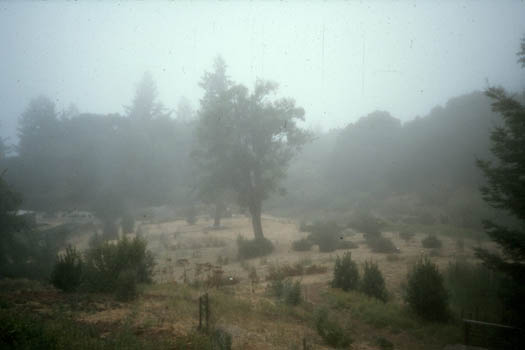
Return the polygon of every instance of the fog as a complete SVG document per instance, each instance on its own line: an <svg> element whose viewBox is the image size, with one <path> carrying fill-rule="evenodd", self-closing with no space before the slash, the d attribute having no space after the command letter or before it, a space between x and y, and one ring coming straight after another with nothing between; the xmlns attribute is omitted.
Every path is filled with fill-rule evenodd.
<svg viewBox="0 0 525 350"><path fill-rule="evenodd" d="M235 80L250 86L257 77L278 81L283 95L294 97L307 112L306 124L327 129L341 127L374 110L387 110L404 121L429 112L434 106L444 104L449 97L487 87L487 82L514 90L523 87L523 73L515 63L514 47L525 30L523 2L392 2L352 2L299 4L295 2L204 3L99 3L95 2L49 3L2 3L0 7L0 37L2 62L0 70L1 135L16 143L16 122L30 98L44 93L56 101L58 109L65 109L73 102L79 110L97 113L122 113L124 105L132 99L136 83L145 71L150 71L157 82L160 100L170 108L175 108L180 97L185 95L196 108L202 93L196 83L218 53L224 57Z"/></svg>
<svg viewBox="0 0 525 350"><path fill-rule="evenodd" d="M412 350L521 349L525 340L525 2L405 2L110 2L81 1L75 2L0 2L0 349L156 349L164 350L351 349Z"/></svg>

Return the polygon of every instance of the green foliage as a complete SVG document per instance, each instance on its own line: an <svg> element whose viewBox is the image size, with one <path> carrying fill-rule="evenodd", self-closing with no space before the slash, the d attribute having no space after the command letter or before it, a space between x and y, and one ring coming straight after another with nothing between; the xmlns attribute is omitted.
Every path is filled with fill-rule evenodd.
<svg viewBox="0 0 525 350"><path fill-rule="evenodd" d="M211 342L212 344L211 349L216 350L231 350L232 344L232 337L230 333L225 330L218 328L213 331L211 335Z"/></svg>
<svg viewBox="0 0 525 350"><path fill-rule="evenodd" d="M421 241L423 247L426 248L433 248L438 249L442 247L442 242L437 237L433 235L429 235Z"/></svg>
<svg viewBox="0 0 525 350"><path fill-rule="evenodd" d="M274 297L284 302L289 305L296 305L300 304L302 300L301 289L301 285L299 281L294 281L288 278L273 279L268 285L267 289L269 294Z"/></svg>
<svg viewBox="0 0 525 350"><path fill-rule="evenodd" d="M419 316L424 319L432 321L446 321L450 316L448 303L449 296L444 286L443 277L435 264L431 262L428 258L422 256L415 264L409 272L407 278L407 285L404 299L411 309Z"/></svg>
<svg viewBox="0 0 525 350"><path fill-rule="evenodd" d="M226 76L226 63L219 57L215 61L215 72L206 72L200 84L205 91L201 104L201 108L197 130L198 148L194 152L199 161L201 172L208 179L200 182L218 184L204 187L219 188L231 188L237 195L239 204L248 209L251 215L255 238L260 239L264 237L261 224L262 203L273 193L283 193L280 184L293 157L310 138L309 133L299 127L298 122L304 119L304 109L297 107L292 99L269 99L277 90L277 84L257 79L252 93L243 85L236 85Z"/></svg>
<svg viewBox="0 0 525 350"><path fill-rule="evenodd" d="M123 301L129 301L135 299L137 292L137 281L136 272L131 269L127 269L120 272L117 279L115 283L115 295L118 300Z"/></svg>
<svg viewBox="0 0 525 350"><path fill-rule="evenodd" d="M273 244L268 239L264 238L249 240L245 239L244 237L239 235L236 241L238 249L238 258L242 260L243 259L249 259L264 256L270 254L273 250Z"/></svg>
<svg viewBox="0 0 525 350"><path fill-rule="evenodd" d="M352 342L352 340L345 330L340 326L338 322L330 318L330 315L327 309L317 309L315 315L315 326L318 333L328 345L337 348L347 348Z"/></svg>
<svg viewBox="0 0 525 350"><path fill-rule="evenodd" d="M292 242L292 249L296 251L310 251L312 247L313 243L310 240L306 238L303 238Z"/></svg>
<svg viewBox="0 0 525 350"><path fill-rule="evenodd" d="M86 251L85 270L84 280L87 291L106 292L120 292L124 286L131 286L131 279L135 283L147 283L151 282L152 272L154 261L152 254L146 249L147 243L144 239L136 238L131 240L124 238L119 240L115 244L94 239L91 247Z"/></svg>
<svg viewBox="0 0 525 350"><path fill-rule="evenodd" d="M368 234L364 236L367 244L373 252L380 253L395 253L399 252L398 250L391 240L391 239L384 237L380 234Z"/></svg>
<svg viewBox="0 0 525 350"><path fill-rule="evenodd" d="M360 290L364 293L369 296L374 297L382 301L386 302L388 298L388 294L382 274L378 267L377 263L365 261L364 265L363 276L361 281Z"/></svg>
<svg viewBox="0 0 525 350"><path fill-rule="evenodd" d="M0 275L13 278L28 278L44 280L49 278L56 260L56 254L63 245L71 230L70 226L66 225L57 226L50 229L37 231L26 215L16 215L22 202L21 195L13 190L0 175Z"/></svg>
<svg viewBox="0 0 525 350"><path fill-rule="evenodd" d="M331 252L337 249L342 249L342 243L341 245L343 227L341 227L336 223L332 221L318 221L313 224L305 227L304 229L309 231L310 233L307 238L310 242L319 246L319 251L324 252Z"/></svg>
<svg viewBox="0 0 525 350"><path fill-rule="evenodd" d="M54 314L45 318L36 313L30 314L16 310L1 310L0 315L0 348L8 350L13 349L32 350L30 349L48 350L71 349L87 350L94 349L106 350L115 349L145 350L164 349L173 349L173 345L164 337L155 337L155 339L143 339L135 335L128 325L124 324L111 329L111 337L106 337L102 335L107 332L107 328L79 322L62 314ZM200 349L209 349L209 347Z"/></svg>
<svg viewBox="0 0 525 350"><path fill-rule="evenodd" d="M80 284L83 271L83 264L81 254L77 251L75 247L68 246L65 253L57 257L57 261L51 275L51 281L54 286L66 292L74 292Z"/></svg>
<svg viewBox="0 0 525 350"><path fill-rule="evenodd" d="M345 252L342 258L337 256L334 267L334 276L331 284L333 288L340 288L346 291L356 289L358 288L359 280L359 274L358 269L356 263L352 261L350 252Z"/></svg>
<svg viewBox="0 0 525 350"><path fill-rule="evenodd" d="M500 246L503 254L494 253L484 249L477 249L476 254L490 268L504 272L512 281L512 286L507 290L508 300L507 309L514 309L520 317L519 326L525 325L525 308L522 301L525 297L525 207L523 199L525 195L525 187L523 181L525 174L525 105L513 95L509 95L503 88L492 87L486 91L486 95L492 99L492 109L501 115L504 124L494 128L491 134L491 151L497 162L478 160L477 165L482 171L487 181L486 185L481 188L483 199L492 207L506 212L518 221L513 225L507 225L491 220L485 220L483 224L486 232L492 240ZM525 37L521 43L521 49L518 53L520 63L525 67Z"/></svg>
<svg viewBox="0 0 525 350"><path fill-rule="evenodd" d="M454 261L449 264L444 274L446 287L450 294L450 301L452 309L459 315L471 315L479 320L498 323L502 321L502 316L507 318L513 315L501 315L503 303L505 276L500 272L492 270L480 264L474 264L463 261Z"/></svg>

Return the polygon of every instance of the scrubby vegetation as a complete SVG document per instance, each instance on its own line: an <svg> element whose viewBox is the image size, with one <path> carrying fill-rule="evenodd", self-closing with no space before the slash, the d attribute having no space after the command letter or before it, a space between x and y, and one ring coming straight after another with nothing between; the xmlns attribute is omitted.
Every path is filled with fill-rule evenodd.
<svg viewBox="0 0 525 350"><path fill-rule="evenodd" d="M66 292L70 292L75 291L80 284L82 279L83 267L83 263L81 255L75 247L68 246L64 254L60 254L52 272L51 277L51 281L54 286Z"/></svg>
<svg viewBox="0 0 525 350"><path fill-rule="evenodd" d="M350 252L346 252L341 259L338 255L335 262L332 284L331 282L332 288L340 288L345 291L356 289L358 288L359 280L359 273L356 262L352 261Z"/></svg>
<svg viewBox="0 0 525 350"><path fill-rule="evenodd" d="M367 244L373 252L378 253L398 253L399 251L392 241L391 239L385 237L380 234L368 234L364 236Z"/></svg>
<svg viewBox="0 0 525 350"><path fill-rule="evenodd" d="M318 333L327 344L335 348L345 348L349 346L352 342L352 340L349 336L348 331L343 329L339 324L339 323L332 319L328 310L326 309L320 309L316 311L315 318L315 325Z"/></svg>
<svg viewBox="0 0 525 350"><path fill-rule="evenodd" d="M243 236L238 236L237 240L238 256L239 259L250 259L259 257L264 256L270 254L273 250L273 246L272 242L265 238L249 240L244 238Z"/></svg>
<svg viewBox="0 0 525 350"><path fill-rule="evenodd" d="M365 261L363 268L363 276L361 280L360 289L363 293L369 296L374 297L382 301L387 301L388 297L388 294L382 274L378 267L377 263L370 261Z"/></svg>
<svg viewBox="0 0 525 350"><path fill-rule="evenodd" d="M439 271L437 266L426 257L422 257L414 264L407 277L407 285L405 293L405 301L416 314L424 319L434 321L445 321L450 317L449 306L449 295L445 288L443 276Z"/></svg>

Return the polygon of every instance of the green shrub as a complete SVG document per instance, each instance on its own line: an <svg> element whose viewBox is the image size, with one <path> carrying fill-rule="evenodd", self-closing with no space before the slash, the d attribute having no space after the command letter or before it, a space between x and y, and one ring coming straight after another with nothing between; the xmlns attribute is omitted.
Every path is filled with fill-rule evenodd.
<svg viewBox="0 0 525 350"><path fill-rule="evenodd" d="M309 232L308 239L314 244L318 245L321 252L331 252L339 248L340 241L341 235L343 228L339 226L334 222L328 221L324 222L320 221L313 224L308 227Z"/></svg>
<svg viewBox="0 0 525 350"><path fill-rule="evenodd" d="M501 273L489 269L481 264L474 264L463 261L450 262L444 274L446 287L450 294L450 300L452 308L458 315L462 314L477 314L477 319L490 322L501 322L501 310L503 309L502 296L504 281L504 277Z"/></svg>
<svg viewBox="0 0 525 350"><path fill-rule="evenodd" d="M385 285L384 279L381 272L378 267L377 263L365 261L364 266L364 270L360 288L362 292L369 296L374 297L380 300L385 302L388 298L388 294Z"/></svg>
<svg viewBox="0 0 525 350"><path fill-rule="evenodd" d="M135 271L131 269L123 270L119 274L115 284L115 295L118 300L123 301L128 301L132 300L136 297L137 293L137 280Z"/></svg>
<svg viewBox="0 0 525 350"><path fill-rule="evenodd" d="M231 350L232 344L232 337L230 333L222 329L219 328L214 330L211 336L211 342L212 344L211 349L216 350Z"/></svg>
<svg viewBox="0 0 525 350"><path fill-rule="evenodd" d="M292 242L292 249L295 251L310 251L313 244L309 239L305 238L298 240Z"/></svg>
<svg viewBox="0 0 525 350"><path fill-rule="evenodd" d="M390 239L382 236L383 235L367 234L365 237L367 244L372 251L378 253L395 253L399 251Z"/></svg>
<svg viewBox="0 0 525 350"><path fill-rule="evenodd" d="M91 247L86 251L85 272L84 278L85 286L88 291L102 292L115 292L119 283L125 283L129 277L125 274L121 275L124 271L133 271L135 282L142 283L147 283L151 282L152 272L154 261L152 254L146 248L147 242L140 238L135 238L131 240L125 238L121 239L114 243L105 242L95 238L92 241Z"/></svg>
<svg viewBox="0 0 525 350"><path fill-rule="evenodd" d="M432 235L430 235L428 236L422 240L422 246L425 248L434 248L438 249L441 248L442 244L441 240L439 240L436 236Z"/></svg>
<svg viewBox="0 0 525 350"><path fill-rule="evenodd" d="M316 329L318 333L328 345L337 348L345 348L349 346L352 342L351 338L347 334L338 323L331 319L330 319L328 310L324 309L321 309L316 311L314 316Z"/></svg>
<svg viewBox="0 0 525 350"><path fill-rule="evenodd" d="M334 271L334 276L332 282L332 288L340 288L346 291L355 289L358 287L359 279L359 274L358 269L356 263L352 261L350 252L346 252L341 259L338 255L335 262Z"/></svg>
<svg viewBox="0 0 525 350"><path fill-rule="evenodd" d="M419 259L408 274L407 279L407 284L405 296L405 301L416 314L424 319L432 321L446 321L449 317L448 294L444 286L443 277L435 264L430 261L426 256Z"/></svg>
<svg viewBox="0 0 525 350"><path fill-rule="evenodd" d="M238 259L249 259L259 257L270 254L273 250L273 244L267 238L248 240L243 237L239 235L237 239L238 253Z"/></svg>
<svg viewBox="0 0 525 350"><path fill-rule="evenodd" d="M284 302L289 305L299 305L302 299L301 294L301 285L299 281L295 281L295 282L290 279L276 279L278 280L273 280L269 283L267 288L268 294Z"/></svg>
<svg viewBox="0 0 525 350"><path fill-rule="evenodd" d="M51 276L51 283L57 288L67 292L72 292L76 290L81 281L83 264L81 256L74 246L67 246L65 254L57 256L57 261L53 269Z"/></svg>

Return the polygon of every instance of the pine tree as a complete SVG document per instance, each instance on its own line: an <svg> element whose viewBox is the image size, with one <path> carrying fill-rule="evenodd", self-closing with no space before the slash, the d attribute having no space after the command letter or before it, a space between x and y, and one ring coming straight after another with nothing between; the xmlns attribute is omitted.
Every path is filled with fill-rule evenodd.
<svg viewBox="0 0 525 350"><path fill-rule="evenodd" d="M492 240L500 246L501 254L490 252L485 249L477 249L477 256L490 268L501 271L509 278L510 286L506 299L509 309L513 309L523 322L525 309L522 305L522 299L525 295L525 106L515 97L507 93L503 88L497 87L488 88L486 93L493 101L492 106L494 111L501 114L503 121L503 125L496 127L491 134L492 145L491 150L497 161L478 160L477 164L485 175L487 182L481 189L484 200L493 207L507 212L518 222L514 225L505 225L489 220L483 222L486 232ZM520 63L525 67L525 38L522 38L521 50L518 54ZM516 308L521 308L523 312L519 312Z"/></svg>

